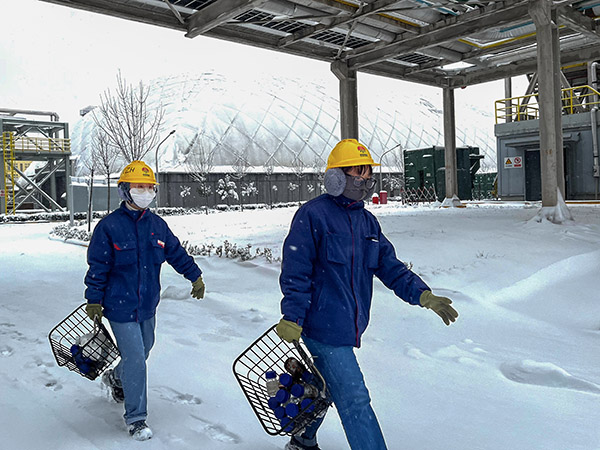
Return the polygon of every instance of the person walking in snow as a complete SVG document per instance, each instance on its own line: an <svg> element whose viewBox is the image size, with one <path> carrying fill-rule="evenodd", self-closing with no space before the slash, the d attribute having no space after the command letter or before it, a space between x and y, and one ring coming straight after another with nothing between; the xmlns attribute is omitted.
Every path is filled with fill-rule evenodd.
<svg viewBox="0 0 600 450"><path fill-rule="evenodd" d="M354 352L361 344L361 337L369 322L374 274L399 297L410 304L432 309L448 325L456 320L458 313L452 308L450 299L434 295L424 281L396 258L395 249L383 233L377 219L364 208L363 200L371 198L377 181L372 177L375 164L367 148L354 139L346 139L339 142L329 154L324 182L327 193L304 204L296 213L284 243L280 285L283 296L281 303L282 318L275 329L280 337L289 342L302 339L314 358L314 363L326 382L330 396L338 411L350 447L355 450L386 450L385 440L370 402L370 397ZM319 450L316 435L322 418L309 425L301 435L294 435L286 446L286 450Z"/></svg>
<svg viewBox="0 0 600 450"><path fill-rule="evenodd" d="M85 284L86 312L90 318L105 316L109 321L122 358L115 368L104 372L102 382L108 386L116 402L124 402L124 418L130 435L137 440L145 440L152 437L152 432L146 423L147 415L147 378L146 361L155 340L155 316L160 297L160 271L162 263L166 261L179 273L192 282L191 296L198 299L203 298L205 290L200 268L181 245L164 220L150 211L148 207L156 194L157 183L153 171L143 161L134 161L124 168L118 181L118 192L122 202L119 208L104 218L96 225L88 248L87 259L89 268L84 280Z"/></svg>

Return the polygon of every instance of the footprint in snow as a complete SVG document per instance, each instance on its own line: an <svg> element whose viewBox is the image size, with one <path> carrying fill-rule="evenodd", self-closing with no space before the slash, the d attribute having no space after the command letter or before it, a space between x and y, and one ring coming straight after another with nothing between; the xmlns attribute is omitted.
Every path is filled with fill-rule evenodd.
<svg viewBox="0 0 600 450"><path fill-rule="evenodd" d="M236 337L240 337L243 336L232 327L227 325L222 327L214 329L209 333L200 333L199 336L202 340L209 342L226 342Z"/></svg>
<svg viewBox="0 0 600 450"><path fill-rule="evenodd" d="M196 416L192 414L191 417L195 419L198 423L193 426L196 430L206 435L212 439L221 442L237 444L241 442L240 438L236 435L228 431L224 426L220 425L214 424L206 420Z"/></svg>
<svg viewBox="0 0 600 450"><path fill-rule="evenodd" d="M500 365L500 371L509 380L520 383L542 386L570 389L596 394L600 394L600 386L594 383L575 377L560 367L548 362L538 362L531 360L523 360L521 361L505 362Z"/></svg>
<svg viewBox="0 0 600 450"><path fill-rule="evenodd" d="M7 357L12 355L14 351L12 347L5 345L1 346L0 347L0 356Z"/></svg>
<svg viewBox="0 0 600 450"><path fill-rule="evenodd" d="M450 359L455 361L461 364L472 366L477 366L482 365L483 361L471 352L460 348L456 345L452 345L445 347L438 350L433 354L437 357L440 357L446 359Z"/></svg>
<svg viewBox="0 0 600 450"><path fill-rule="evenodd" d="M54 391L57 391L62 389L63 387L61 383L53 377L46 371L44 370L43 372L44 378L42 378L42 382L43 382L45 387Z"/></svg>
<svg viewBox="0 0 600 450"><path fill-rule="evenodd" d="M266 321L266 319L257 309L253 308L251 308L240 315L241 318L248 322L258 323L262 323Z"/></svg>
<svg viewBox="0 0 600 450"><path fill-rule="evenodd" d="M187 394L179 392L169 387L165 386L159 386L151 389L158 393L161 398L173 403L184 404L188 404L199 405L203 402L201 399L191 394Z"/></svg>
<svg viewBox="0 0 600 450"><path fill-rule="evenodd" d="M25 368L37 368L35 367L47 368L54 367L55 365L54 361L45 361L37 357L33 359L35 360L29 362L25 364Z"/></svg>

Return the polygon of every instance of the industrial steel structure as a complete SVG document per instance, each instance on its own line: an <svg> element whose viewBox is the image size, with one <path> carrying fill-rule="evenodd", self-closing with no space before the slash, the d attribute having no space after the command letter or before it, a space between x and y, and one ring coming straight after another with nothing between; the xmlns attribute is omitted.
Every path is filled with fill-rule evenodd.
<svg viewBox="0 0 600 450"><path fill-rule="evenodd" d="M562 66L600 59L600 35L596 29L596 1L507 0L501 1L445 0L376 0L370 2L359 0L44 0L48 2L180 30L189 38L204 35L327 61L340 82L341 138L358 137L357 71L437 86L443 89L446 183L446 197L457 194L454 95L455 88L528 73L537 72L540 97L540 134L542 185L542 205L551 207L557 204L557 188L564 192L563 154L560 94L561 82L559 74Z"/></svg>
<svg viewBox="0 0 600 450"><path fill-rule="evenodd" d="M68 186L70 177L70 143L67 123L58 121L58 114L51 112L7 109L0 109L0 147L2 151L0 165L0 213L9 214L29 203L34 207L49 211L65 211L70 201ZM20 169L19 161L43 161L43 165L36 173L29 175ZM49 116L49 120L33 120L23 116ZM59 172L62 180L58 181Z"/></svg>

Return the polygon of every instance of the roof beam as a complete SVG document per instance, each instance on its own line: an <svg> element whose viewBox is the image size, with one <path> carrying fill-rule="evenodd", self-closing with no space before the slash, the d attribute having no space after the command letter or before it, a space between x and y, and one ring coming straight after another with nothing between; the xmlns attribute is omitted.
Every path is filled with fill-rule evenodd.
<svg viewBox="0 0 600 450"><path fill-rule="evenodd" d="M576 11L569 7L558 8L557 12L561 22L571 29L596 40L600 41L600 34L598 34L595 20L592 19Z"/></svg>
<svg viewBox="0 0 600 450"><path fill-rule="evenodd" d="M130 1L126 3L120 1L108 0L40 0L45 2L54 4L102 14L128 20L180 30L185 30L185 28L168 9L166 5L160 8L153 7L149 7L147 3L134 1Z"/></svg>
<svg viewBox="0 0 600 450"><path fill-rule="evenodd" d="M501 45L478 49L463 53L459 60L449 60L447 57L446 60L430 62L406 69L406 75L442 66L448 63L463 61L482 68L490 67L493 63L493 59L479 59L484 56L496 54L505 53L531 45L536 43L536 34L520 39L516 39ZM558 30L560 38L572 35L576 32L564 27ZM514 59L518 59L517 54ZM452 72L449 73L452 77Z"/></svg>
<svg viewBox="0 0 600 450"><path fill-rule="evenodd" d="M400 31L407 31L413 34L417 34L419 29L418 25L409 25L409 24L391 16L383 16L387 11L382 11L381 13L368 15L365 19L364 23L372 26L383 25L384 27L390 25L396 28ZM294 0L295 3L309 7L320 9L317 5L321 5L328 11L345 12L349 14L353 14L358 10L358 6L345 2L334 0Z"/></svg>
<svg viewBox="0 0 600 450"><path fill-rule="evenodd" d="M365 6L361 9L357 9L353 14L345 15L335 18L328 24L319 24L311 26L285 37L280 40L279 45L280 47L284 47L290 44L310 37L320 32L340 26L369 15L374 14L385 8L398 2L400 0L376 0L376 1Z"/></svg>
<svg viewBox="0 0 600 450"><path fill-rule="evenodd" d="M527 2L520 0L508 0L503 2L494 3L481 9L475 10L457 17L453 17L422 28L418 36L406 39L405 33L397 40L391 43L382 45L378 43L371 48L365 50L359 49L355 52L347 52L347 59L350 67L358 69L380 62L395 56L414 52L424 48L457 40L459 38L472 34L490 27L527 17Z"/></svg>
<svg viewBox="0 0 600 450"><path fill-rule="evenodd" d="M250 9L265 2L267 0L217 0L217 1L194 13L188 19L188 30L185 36L189 38L194 38L211 30Z"/></svg>
<svg viewBox="0 0 600 450"><path fill-rule="evenodd" d="M496 67L492 67L484 69L474 70L467 69L465 73L452 77L452 87L459 87L482 83L499 79L521 75L537 71L537 56ZM583 48L575 48L568 51L561 51L561 66L565 66L600 59L600 45L594 45Z"/></svg>

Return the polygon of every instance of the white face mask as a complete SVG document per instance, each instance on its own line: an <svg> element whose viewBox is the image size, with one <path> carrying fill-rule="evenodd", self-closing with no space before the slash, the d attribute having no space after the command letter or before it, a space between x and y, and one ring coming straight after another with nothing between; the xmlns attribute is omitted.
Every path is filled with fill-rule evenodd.
<svg viewBox="0 0 600 450"><path fill-rule="evenodd" d="M131 188L130 193L131 197L135 205L143 209L147 208L155 197L156 193L152 191L145 189Z"/></svg>

